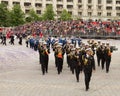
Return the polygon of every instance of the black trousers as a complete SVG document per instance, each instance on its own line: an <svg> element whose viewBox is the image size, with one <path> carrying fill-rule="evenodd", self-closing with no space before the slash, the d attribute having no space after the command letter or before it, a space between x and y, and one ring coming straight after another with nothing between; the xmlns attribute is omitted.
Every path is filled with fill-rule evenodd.
<svg viewBox="0 0 120 96"><path fill-rule="evenodd" d="M109 59L106 59L106 72L109 72L110 62L111 62L111 58L107 58Z"/></svg>
<svg viewBox="0 0 120 96"><path fill-rule="evenodd" d="M81 69L81 67L80 66L76 66L75 69L75 73L77 82L79 82L79 77Z"/></svg>
<svg viewBox="0 0 120 96"><path fill-rule="evenodd" d="M91 79L92 73L93 72L88 72L84 71L85 79L85 83L86 89L89 89L89 84Z"/></svg>
<svg viewBox="0 0 120 96"><path fill-rule="evenodd" d="M43 62L41 65L42 74L44 75L45 73L45 68L46 70L45 65Z"/></svg>
<svg viewBox="0 0 120 96"><path fill-rule="evenodd" d="M99 67L100 65L101 57L99 56L97 56L97 61Z"/></svg>
<svg viewBox="0 0 120 96"><path fill-rule="evenodd" d="M46 61L41 63L42 74L45 75L43 74L48 73L48 60L46 60Z"/></svg>
<svg viewBox="0 0 120 96"><path fill-rule="evenodd" d="M104 57L102 58L102 62L101 66L102 64L102 69L104 69L105 61L106 61Z"/></svg>
<svg viewBox="0 0 120 96"><path fill-rule="evenodd" d="M57 58L57 70L59 75L60 73L61 71L62 73L63 65L63 59L61 58Z"/></svg>
<svg viewBox="0 0 120 96"><path fill-rule="evenodd" d="M67 62L69 68L70 66L70 58L71 57L67 56Z"/></svg>
<svg viewBox="0 0 120 96"><path fill-rule="evenodd" d="M75 68L75 63L72 62L70 63L72 74L74 74Z"/></svg>

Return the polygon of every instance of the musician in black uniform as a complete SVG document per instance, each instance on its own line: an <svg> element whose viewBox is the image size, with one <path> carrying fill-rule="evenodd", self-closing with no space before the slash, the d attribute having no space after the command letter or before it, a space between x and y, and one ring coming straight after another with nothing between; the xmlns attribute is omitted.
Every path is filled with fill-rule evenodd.
<svg viewBox="0 0 120 96"><path fill-rule="evenodd" d="M84 63L83 67L85 78L85 82L86 90L87 92L89 88L89 84L91 79L92 74L92 70L95 70L95 63L93 55L93 50L92 52L91 48L87 48L89 49L86 49L86 53L83 57L83 61Z"/></svg>
<svg viewBox="0 0 120 96"><path fill-rule="evenodd" d="M48 73L48 67L49 55L50 51L51 50L47 49L47 43L45 42L44 41L43 45L42 49L43 48L41 51L41 55L42 57L41 62L41 66L43 75L46 73Z"/></svg>
<svg viewBox="0 0 120 96"><path fill-rule="evenodd" d="M102 65L101 63L102 67L102 71L104 69L105 59L106 58L105 55L105 43L102 43L101 49L101 53Z"/></svg>
<svg viewBox="0 0 120 96"><path fill-rule="evenodd" d="M76 59L74 60L76 60L75 69L76 79L78 83L79 81L79 76L82 71L82 50L81 52L79 47L77 47L76 50L75 55Z"/></svg>
<svg viewBox="0 0 120 96"><path fill-rule="evenodd" d="M64 52L61 45L57 45L56 48L57 48L56 55L55 53L57 60L57 69L59 75L62 71L63 67L63 62L64 56L63 58Z"/></svg>
<svg viewBox="0 0 120 96"><path fill-rule="evenodd" d="M102 61L102 53L101 42L99 40L98 43L96 50L96 53L98 66L100 66L100 64Z"/></svg>
<svg viewBox="0 0 120 96"><path fill-rule="evenodd" d="M55 60L55 67L57 67L57 53L58 49L56 47L58 44L58 42L55 42L55 44L53 44L52 48L53 48Z"/></svg>
<svg viewBox="0 0 120 96"><path fill-rule="evenodd" d="M105 55L106 67L106 73L110 72L109 71L109 70L111 59L112 51L114 51L110 48L109 43L106 43L105 51Z"/></svg>
<svg viewBox="0 0 120 96"><path fill-rule="evenodd" d="M75 45L68 43L70 44L66 46L66 50L67 60L68 67L70 67L70 59L68 54L70 54L71 50L74 46Z"/></svg>
<svg viewBox="0 0 120 96"><path fill-rule="evenodd" d="M39 58L39 64L43 63L41 62L42 60L42 52L43 46L43 42L40 41L38 45Z"/></svg>

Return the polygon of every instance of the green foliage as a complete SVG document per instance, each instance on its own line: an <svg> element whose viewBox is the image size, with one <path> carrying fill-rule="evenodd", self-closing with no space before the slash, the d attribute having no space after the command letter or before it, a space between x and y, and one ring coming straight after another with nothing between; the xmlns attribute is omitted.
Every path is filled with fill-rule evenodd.
<svg viewBox="0 0 120 96"><path fill-rule="evenodd" d="M26 19L27 21L25 22L27 22L40 21L41 19L38 15L37 13L36 15L36 13L32 8L28 14L28 17Z"/></svg>
<svg viewBox="0 0 120 96"><path fill-rule="evenodd" d="M11 11L10 12L10 18L11 16L10 22L12 26L18 26L24 24L25 22L24 17L25 19L25 15L21 9L20 5L16 5L18 4L14 5Z"/></svg>
<svg viewBox="0 0 120 96"><path fill-rule="evenodd" d="M46 8L46 9L43 15L42 14L43 20L54 20L54 18L55 14L53 10L53 6L52 5L48 5Z"/></svg>
<svg viewBox="0 0 120 96"><path fill-rule="evenodd" d="M64 9L61 14L60 17L60 19L64 21L71 20L72 19L71 14L68 13L67 10Z"/></svg>
<svg viewBox="0 0 120 96"><path fill-rule="evenodd" d="M29 16L25 18L25 21L28 22L32 22L32 18Z"/></svg>
<svg viewBox="0 0 120 96"><path fill-rule="evenodd" d="M6 27L10 25L8 21L9 21L9 12L7 8L6 4L2 3L0 5L0 27L4 26L5 27Z"/></svg>

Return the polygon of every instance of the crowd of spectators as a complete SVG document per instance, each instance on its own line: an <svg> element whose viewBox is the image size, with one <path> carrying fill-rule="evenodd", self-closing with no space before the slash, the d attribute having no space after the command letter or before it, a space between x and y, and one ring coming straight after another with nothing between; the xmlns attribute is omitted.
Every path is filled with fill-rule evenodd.
<svg viewBox="0 0 120 96"><path fill-rule="evenodd" d="M8 37L11 33L17 34L15 35L23 34L23 36L30 35L30 34L34 36L38 35L42 36L42 35L59 36L59 35L68 36L75 35L73 36L89 35L93 35L98 36L96 35L103 36L113 36L120 35L120 21L108 21L94 20L96 21L90 20L86 20L88 21L82 20L78 20L66 21L62 21L56 20L58 21L39 21L31 23L26 24L21 26L18 26L9 30L7 33Z"/></svg>

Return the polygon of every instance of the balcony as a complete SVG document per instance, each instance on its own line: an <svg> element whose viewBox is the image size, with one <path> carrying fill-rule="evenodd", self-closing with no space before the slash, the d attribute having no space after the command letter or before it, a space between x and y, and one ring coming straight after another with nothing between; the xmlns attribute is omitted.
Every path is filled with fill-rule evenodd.
<svg viewBox="0 0 120 96"><path fill-rule="evenodd" d="M111 4L106 4L106 6L112 6L112 2Z"/></svg>
<svg viewBox="0 0 120 96"><path fill-rule="evenodd" d="M67 5L73 5L73 0L67 0Z"/></svg>
<svg viewBox="0 0 120 96"><path fill-rule="evenodd" d="M63 8L57 8L57 11L63 11Z"/></svg>
<svg viewBox="0 0 120 96"><path fill-rule="evenodd" d="M35 0L35 3L42 3L42 0Z"/></svg>
<svg viewBox="0 0 120 96"><path fill-rule="evenodd" d="M36 6L37 11L38 10L42 10L42 7Z"/></svg>
<svg viewBox="0 0 120 96"><path fill-rule="evenodd" d="M52 4L52 0L46 0L46 3Z"/></svg>
<svg viewBox="0 0 120 96"><path fill-rule="evenodd" d="M77 12L82 12L84 10L81 8L77 10L79 11Z"/></svg>
<svg viewBox="0 0 120 96"><path fill-rule="evenodd" d="M120 10L116 10L117 13L120 13Z"/></svg>
<svg viewBox="0 0 120 96"><path fill-rule="evenodd" d="M63 0L57 0L57 4L63 4Z"/></svg>
<svg viewBox="0 0 120 96"><path fill-rule="evenodd" d="M58 4L63 4L63 1L59 1L59 2L56 3Z"/></svg>
<svg viewBox="0 0 120 96"><path fill-rule="evenodd" d="M82 16L82 12L78 12L78 16Z"/></svg>
<svg viewBox="0 0 120 96"><path fill-rule="evenodd" d="M102 12L104 10L102 9L97 9L98 12Z"/></svg>
<svg viewBox="0 0 120 96"><path fill-rule="evenodd" d="M103 6L103 4L97 4L97 6Z"/></svg>
<svg viewBox="0 0 120 96"><path fill-rule="evenodd" d="M26 10L27 9L31 9L32 6L31 5L29 6L24 6Z"/></svg>
<svg viewBox="0 0 120 96"><path fill-rule="evenodd" d="M91 3L86 4L89 6L90 6L94 5Z"/></svg>
<svg viewBox="0 0 120 96"><path fill-rule="evenodd" d="M78 5L82 5L82 2L78 2Z"/></svg>
<svg viewBox="0 0 120 96"><path fill-rule="evenodd" d="M68 11L73 11L73 8L67 8Z"/></svg>
<svg viewBox="0 0 120 96"><path fill-rule="evenodd" d="M90 12L94 11L92 10L94 9L89 9L88 7L87 11Z"/></svg>

